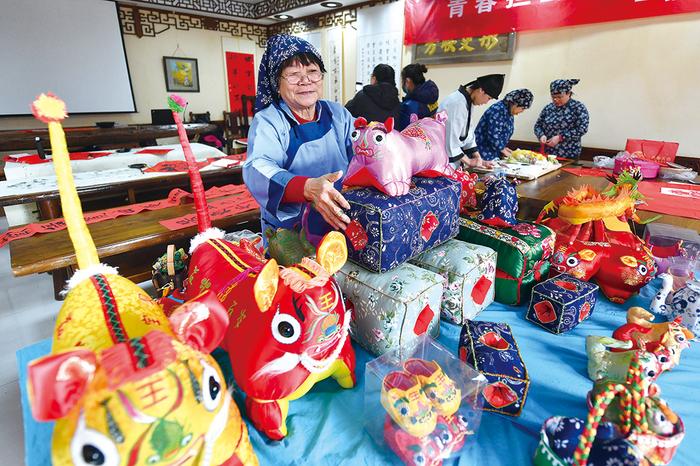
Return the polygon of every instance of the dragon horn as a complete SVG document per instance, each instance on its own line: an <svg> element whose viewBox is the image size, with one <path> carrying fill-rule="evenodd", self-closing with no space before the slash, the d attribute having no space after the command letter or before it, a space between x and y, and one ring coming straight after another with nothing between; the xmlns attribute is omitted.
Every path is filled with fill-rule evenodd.
<svg viewBox="0 0 700 466"><path fill-rule="evenodd" d="M184 109L186 102L183 98L172 93L168 98L168 104L172 112L174 120L177 126L179 139L183 150L188 169L191 184L198 224L198 229L201 234L212 226L202 180L182 121L179 115Z"/></svg>
<svg viewBox="0 0 700 466"><path fill-rule="evenodd" d="M75 251L79 269L83 270L100 264L96 248L85 221L73 177L65 135L61 123L63 119L67 117L65 103L53 94L49 93L39 95L32 105L32 111L35 117L48 125L53 161L64 218Z"/></svg>

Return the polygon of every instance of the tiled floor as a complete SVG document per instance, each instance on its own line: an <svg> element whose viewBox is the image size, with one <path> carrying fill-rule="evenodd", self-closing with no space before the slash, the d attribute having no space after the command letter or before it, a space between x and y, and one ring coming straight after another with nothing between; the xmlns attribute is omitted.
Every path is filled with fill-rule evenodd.
<svg viewBox="0 0 700 466"><path fill-rule="evenodd" d="M20 465L24 463L22 423L20 400L15 352L19 349L37 341L51 336L55 318L61 303L53 300L53 289L51 276L45 274L22 277L13 277L10 267L9 246L0 248L0 414L0 449L3 453L0 462L4 465ZM0 232L6 231L7 223L5 217L0 217Z"/></svg>

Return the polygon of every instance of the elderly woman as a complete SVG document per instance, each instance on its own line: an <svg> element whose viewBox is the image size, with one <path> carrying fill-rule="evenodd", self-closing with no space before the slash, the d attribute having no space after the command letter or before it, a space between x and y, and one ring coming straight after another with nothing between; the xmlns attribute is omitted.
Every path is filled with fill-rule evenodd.
<svg viewBox="0 0 700 466"><path fill-rule="evenodd" d="M527 89L519 89L510 92L501 100L489 107L481 118L475 131L477 147L482 159L487 161L496 160L502 155L507 157L511 151L506 146L514 132L514 116L531 107L533 100L533 93Z"/></svg>
<svg viewBox="0 0 700 466"><path fill-rule="evenodd" d="M578 83L579 79L560 79L551 82L550 87L552 102L544 107L534 127L535 134L541 143L546 145L545 152L560 157L574 158L579 159L581 152L581 140L588 130L589 122L589 114L584 104L579 101L572 99L572 87Z"/></svg>
<svg viewBox="0 0 700 466"><path fill-rule="evenodd" d="M320 99L325 69L320 53L307 41L293 36L281 34L270 38L259 67L256 112L249 133L247 159L243 167L243 177L246 185L261 207L262 232L269 228L291 228L303 221L309 239L316 242L330 229L344 229L350 220L342 211L350 206L340 193L342 175L347 168L352 155L350 135L353 129L353 119L349 112L340 104Z"/></svg>

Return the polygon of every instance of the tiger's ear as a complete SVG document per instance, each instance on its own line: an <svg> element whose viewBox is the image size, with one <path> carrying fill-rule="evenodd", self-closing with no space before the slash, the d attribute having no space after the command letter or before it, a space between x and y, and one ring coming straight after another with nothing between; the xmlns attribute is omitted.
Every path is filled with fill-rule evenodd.
<svg viewBox="0 0 700 466"><path fill-rule="evenodd" d="M347 260L347 245L345 237L341 232L333 231L325 235L322 239L317 249L317 262L331 275L338 271L344 265Z"/></svg>
<svg viewBox="0 0 700 466"><path fill-rule="evenodd" d="M50 421L65 417L80 401L86 392L96 370L97 363L95 354L89 350L81 348L45 357L31 362L28 368L28 390L32 413L35 419L41 421Z"/></svg>
<svg viewBox="0 0 700 466"><path fill-rule="evenodd" d="M392 131L394 127L394 119L393 117L389 117L385 120L384 125L385 126L387 133L388 133Z"/></svg>
<svg viewBox="0 0 700 466"><path fill-rule="evenodd" d="M358 117L354 122L354 127L355 129L359 129L367 126L367 120L363 117Z"/></svg>
<svg viewBox="0 0 700 466"><path fill-rule="evenodd" d="M168 319L178 340L199 351L206 353L211 353L223 339L229 322L229 318L225 308L214 293L209 290L184 303L174 310Z"/></svg>
<svg viewBox="0 0 700 466"><path fill-rule="evenodd" d="M255 300L261 312L266 312L271 306L278 288L279 274L279 270L278 265L275 259L270 259L260 272L258 275L253 288Z"/></svg>

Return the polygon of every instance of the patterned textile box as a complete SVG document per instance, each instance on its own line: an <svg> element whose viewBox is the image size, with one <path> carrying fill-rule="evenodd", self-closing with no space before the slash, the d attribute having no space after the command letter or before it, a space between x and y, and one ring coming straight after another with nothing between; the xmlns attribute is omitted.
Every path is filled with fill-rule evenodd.
<svg viewBox="0 0 700 466"><path fill-rule="evenodd" d="M348 213L352 221L345 232L348 244L348 256L350 260L374 272L384 272L395 268L424 251L456 236L459 229L458 220L461 190L460 182L446 178L427 178L413 177L414 185L406 195L393 197L385 195L373 188L364 188L345 192L344 196L352 207Z"/></svg>
<svg viewBox="0 0 700 466"><path fill-rule="evenodd" d="M438 273L447 279L447 285L443 293L441 308L441 318L460 325L468 319L472 319L493 302L495 288L496 252L488 247L470 244L459 240L449 240L443 244L421 254L410 261L413 265Z"/></svg>
<svg viewBox="0 0 700 466"><path fill-rule="evenodd" d="M529 308L525 318L555 334L566 332L574 328L581 322L590 316L595 306L599 287L595 284L579 280L567 274L561 274L534 286Z"/></svg>
<svg viewBox="0 0 700 466"><path fill-rule="evenodd" d="M345 297L353 308L353 317L350 328L353 339L370 352L376 355L380 355L387 351L398 348L410 350L417 341L418 337L426 332L435 339L439 334L439 309L445 281L443 277L433 272L406 263L394 270L380 274L371 273L354 264L347 263L334 275Z"/></svg>
<svg viewBox="0 0 700 466"><path fill-rule="evenodd" d="M514 416L519 416L525 404L530 381L526 368L510 328L507 324L475 321L467 321L462 328L459 344L459 357L469 365L477 370L487 378L488 382L482 392L484 410Z"/></svg>
<svg viewBox="0 0 700 466"><path fill-rule="evenodd" d="M497 263L495 300L504 304L516 305L528 299L532 288L543 277L547 276L550 265L548 260L553 251L555 240L555 233L549 228L543 225L522 222L510 228L495 228L484 224L472 219L461 217L459 221L460 225L459 239L466 242L486 246L493 249L497 252Z"/></svg>

